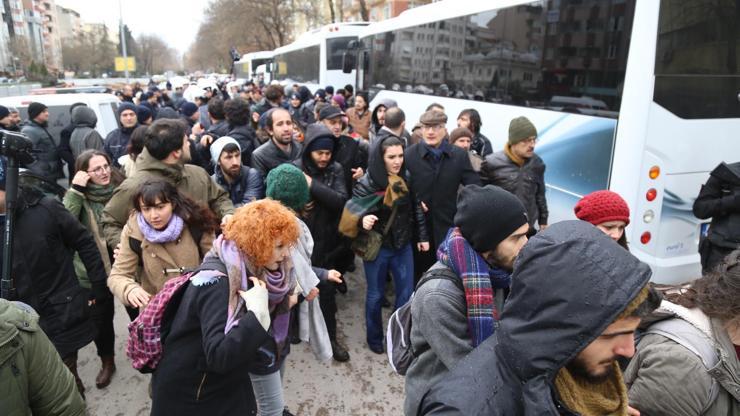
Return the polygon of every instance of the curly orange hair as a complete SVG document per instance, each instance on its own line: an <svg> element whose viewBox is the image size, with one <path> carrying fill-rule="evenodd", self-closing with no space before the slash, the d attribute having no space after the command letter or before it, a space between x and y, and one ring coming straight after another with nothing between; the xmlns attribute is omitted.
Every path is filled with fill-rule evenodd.
<svg viewBox="0 0 740 416"><path fill-rule="evenodd" d="M299 227L294 213L277 201L265 199L249 203L237 209L233 217L225 226L223 230L224 237L235 242L237 246L250 260L257 267L265 267L272 256L276 240L283 244L292 245L297 242L299 235Z"/></svg>

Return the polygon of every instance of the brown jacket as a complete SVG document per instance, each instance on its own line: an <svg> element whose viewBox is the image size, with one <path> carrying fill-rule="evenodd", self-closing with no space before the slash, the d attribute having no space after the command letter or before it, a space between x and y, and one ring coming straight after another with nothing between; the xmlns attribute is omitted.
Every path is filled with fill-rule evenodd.
<svg viewBox="0 0 740 416"><path fill-rule="evenodd" d="M367 110L364 112L362 116L359 116L355 108L349 108L346 112L349 122L353 129L366 140L369 140L369 130L371 122L371 112Z"/></svg>
<svg viewBox="0 0 740 416"><path fill-rule="evenodd" d="M127 294L136 287L141 287L147 292L152 295L156 294L163 286L166 281L181 274L180 269L194 268L200 265L202 258L201 253L205 254L209 251L215 238L214 232L203 234L200 241L200 249L195 243L189 229L185 227L179 239L173 242L162 244L151 243L145 240L138 225L135 214L132 214L121 232L121 246L120 251L112 267L111 273L107 282L112 293L126 305L129 305ZM141 248L143 268L139 266L139 258L129 244L129 236L142 241Z"/></svg>

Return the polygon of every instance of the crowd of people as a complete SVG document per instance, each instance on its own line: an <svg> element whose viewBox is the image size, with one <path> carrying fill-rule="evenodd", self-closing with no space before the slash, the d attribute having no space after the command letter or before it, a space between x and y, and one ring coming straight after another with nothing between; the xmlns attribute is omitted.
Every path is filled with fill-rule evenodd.
<svg viewBox="0 0 740 416"><path fill-rule="evenodd" d="M604 189L585 196L573 207L576 220L549 225L543 160L536 154L538 127L524 116L511 119L504 149L496 149L480 131L485 118L472 108L457 114L455 130L448 131L449 114L436 102L408 125L405 113L394 101L382 100L371 108L367 93L328 86L313 93L303 85L247 85L236 88L203 88L192 103L184 98L183 88L123 86L116 115L120 126L103 138L96 130L96 113L82 103L70 107L71 122L56 141L47 129L48 109L40 101L28 105L28 118L23 124L16 109L0 107L0 126L24 133L32 142L36 159L24 168L51 181L61 180L66 163L70 185L62 201L24 184L20 189L12 268L20 304L0 300L0 384L10 396L0 399L0 414L80 414L84 413L85 384L77 372L77 350L94 341L101 363L94 385L103 389L113 381L116 367L113 328L114 302L122 303L133 322L174 279L190 272L187 285L162 317L162 356L151 377L152 414L230 414L289 415L281 380L292 344L308 342L317 359L348 362L351 358L336 324L347 313L337 307L337 296L348 291L347 275L361 265L367 285L364 307L367 349L377 354L387 353L383 309L411 305L410 349L414 355L405 375L405 415L639 415L739 415L740 409L740 169L737 164L720 164L702 190L693 208L698 218L713 218L708 236L701 241L704 276L685 285L667 288L652 285L650 268L631 254L624 232L630 221L630 208L620 195ZM4 206L6 165L0 165L0 195ZM393 284L394 299L385 296L388 283Z"/></svg>

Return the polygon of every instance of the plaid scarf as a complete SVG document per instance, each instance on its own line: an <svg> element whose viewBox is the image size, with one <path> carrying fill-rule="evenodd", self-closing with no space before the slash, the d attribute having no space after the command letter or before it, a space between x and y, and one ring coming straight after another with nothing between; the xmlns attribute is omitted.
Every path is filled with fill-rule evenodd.
<svg viewBox="0 0 740 416"><path fill-rule="evenodd" d="M388 175L388 187L384 190L380 190L363 197L354 197L346 202L339 224L339 232L350 238L356 238L359 232L361 219L366 215L377 210L376 206L382 200L385 206L392 208L395 202L408 194L408 188L404 180L399 175Z"/></svg>
<svg viewBox="0 0 740 416"><path fill-rule="evenodd" d="M450 229L445 240L439 247L437 253L438 260L449 268L462 279L466 300L468 325L473 347L476 347L495 332L495 323L498 319L499 315L494 303L494 288L502 289L509 287L511 280L510 274L504 270L489 266L486 262L470 245L460 232L459 228L455 227Z"/></svg>

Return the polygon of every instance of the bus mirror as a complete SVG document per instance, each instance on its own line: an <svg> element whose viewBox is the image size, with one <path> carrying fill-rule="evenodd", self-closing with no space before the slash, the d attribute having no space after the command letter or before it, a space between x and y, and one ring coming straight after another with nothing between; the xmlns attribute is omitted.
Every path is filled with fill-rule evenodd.
<svg viewBox="0 0 740 416"><path fill-rule="evenodd" d="M348 74L352 72L352 71L356 69L356 58L354 52L348 51L343 54L342 65L342 69L343 73L347 73Z"/></svg>
<svg viewBox="0 0 740 416"><path fill-rule="evenodd" d="M347 47L349 50L353 50L359 47L359 42L355 40L351 40L350 42L349 40Z"/></svg>

